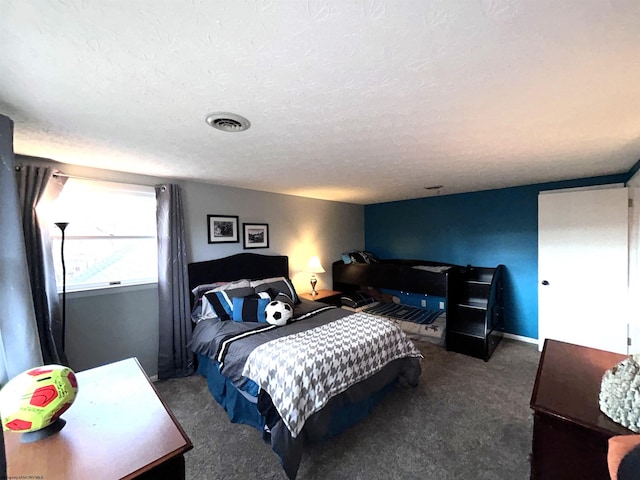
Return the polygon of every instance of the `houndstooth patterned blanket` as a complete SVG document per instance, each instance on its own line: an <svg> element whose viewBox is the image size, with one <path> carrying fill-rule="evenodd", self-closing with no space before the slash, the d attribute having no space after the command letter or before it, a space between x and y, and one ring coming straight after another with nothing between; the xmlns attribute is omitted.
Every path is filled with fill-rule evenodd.
<svg viewBox="0 0 640 480"><path fill-rule="evenodd" d="M323 407L334 396L344 391L352 385L370 376L395 359L406 357L423 357L398 326L388 320L365 313L356 313L330 323L305 331L273 340L258 347L249 355L242 374L251 379L269 394L274 405L293 437L299 434L308 418Z"/></svg>

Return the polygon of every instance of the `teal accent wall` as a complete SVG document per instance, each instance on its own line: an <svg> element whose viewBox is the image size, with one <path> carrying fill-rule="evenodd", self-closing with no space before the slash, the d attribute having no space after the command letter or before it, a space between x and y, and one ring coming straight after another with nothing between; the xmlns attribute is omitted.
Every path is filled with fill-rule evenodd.
<svg viewBox="0 0 640 480"><path fill-rule="evenodd" d="M369 205L365 206L365 248L381 258L398 258L430 260L456 264L493 267L499 264L505 264L505 332L532 338L538 337L538 228L538 192L546 190L626 182L629 174L607 176L453 195L449 195Z"/></svg>

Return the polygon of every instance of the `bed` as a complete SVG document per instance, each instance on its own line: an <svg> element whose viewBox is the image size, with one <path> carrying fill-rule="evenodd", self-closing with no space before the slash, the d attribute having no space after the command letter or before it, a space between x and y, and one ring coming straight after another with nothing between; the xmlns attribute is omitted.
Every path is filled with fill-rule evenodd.
<svg viewBox="0 0 640 480"><path fill-rule="evenodd" d="M441 346L445 345L446 322L450 307L450 299L455 296L455 281L460 267L452 264L424 260L402 259L377 259L368 252L352 252L351 258L337 261L332 264L333 289L343 292L352 292L369 289L384 289L424 295L431 297L428 301L443 299L445 308L434 305L430 306L431 310L403 305L384 305L360 308L359 310L385 316L391 319L412 339ZM408 318L394 314L393 309L408 311ZM426 321L413 321L412 317L425 315L429 317Z"/></svg>
<svg viewBox="0 0 640 480"><path fill-rule="evenodd" d="M191 263L188 268L190 289L194 292L193 305L195 325L190 347L198 357L198 372L206 377L209 389L215 400L227 411L230 421L254 426L279 458L285 473L290 480L296 477L305 444L326 440L343 431L367 416L384 395L397 386L416 387L419 380L421 354L398 326L383 318L363 313L355 313L321 303L300 299L289 279L288 257L241 253L230 257L202 262ZM257 302L256 295L266 296L271 300L275 294L293 297L293 319L284 326L253 320L254 309L245 306ZM211 302L232 295L215 290L220 289L224 292L237 292L229 320L222 320L224 312ZM247 295L243 288L253 288L256 293ZM222 317L212 317L211 308ZM247 322L239 318L247 313ZM236 309L242 306L242 316ZM245 279L251 287L245 287Z"/></svg>

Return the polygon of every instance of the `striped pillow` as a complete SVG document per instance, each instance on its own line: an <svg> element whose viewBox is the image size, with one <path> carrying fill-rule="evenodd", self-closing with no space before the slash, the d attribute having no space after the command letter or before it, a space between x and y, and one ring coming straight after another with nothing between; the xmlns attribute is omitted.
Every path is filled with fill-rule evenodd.
<svg viewBox="0 0 640 480"><path fill-rule="evenodd" d="M294 301L287 293L281 292L276 295L272 297L273 300L282 302L288 304L291 308L292 313L294 309Z"/></svg>
<svg viewBox="0 0 640 480"><path fill-rule="evenodd" d="M238 297L243 297L255 293L253 287L239 287L241 288L228 289L217 291L212 291L205 293L205 297L218 318L221 320L231 320L233 313L233 298Z"/></svg>
<svg viewBox="0 0 640 480"><path fill-rule="evenodd" d="M266 321L265 309L272 299L268 298L264 298L254 294L244 297L233 297L233 306L232 319L237 322L254 322L265 323Z"/></svg>
<svg viewBox="0 0 640 480"><path fill-rule="evenodd" d="M265 279L251 281L250 285L255 288L256 293L264 292L272 289L278 293L284 293L292 299L295 305L301 303L301 302L291 281L285 277L273 277Z"/></svg>
<svg viewBox="0 0 640 480"><path fill-rule="evenodd" d="M206 293L216 292L244 287L250 287L250 282L246 278L231 282L218 282L218 286L211 289L202 291L199 286L194 289L194 294L201 297L200 301L201 307L200 316L199 320L206 319L212 319L219 318L217 313L206 296ZM207 284L200 287L206 288ZM207 286L212 286L217 284L210 284ZM195 310L198 306L198 303L196 303Z"/></svg>

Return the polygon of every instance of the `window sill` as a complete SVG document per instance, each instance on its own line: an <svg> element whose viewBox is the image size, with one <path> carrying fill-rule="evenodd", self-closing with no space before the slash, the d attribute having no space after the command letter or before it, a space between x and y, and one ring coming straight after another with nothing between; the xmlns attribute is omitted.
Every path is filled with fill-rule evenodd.
<svg viewBox="0 0 640 480"><path fill-rule="evenodd" d="M127 293L140 290L146 290L157 289L159 283L155 282L150 283L123 285L112 285L90 288L82 290L68 291L66 293L67 299L81 298L86 297ZM59 295L61 296L63 292L59 291Z"/></svg>

